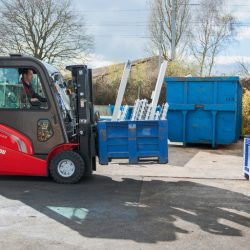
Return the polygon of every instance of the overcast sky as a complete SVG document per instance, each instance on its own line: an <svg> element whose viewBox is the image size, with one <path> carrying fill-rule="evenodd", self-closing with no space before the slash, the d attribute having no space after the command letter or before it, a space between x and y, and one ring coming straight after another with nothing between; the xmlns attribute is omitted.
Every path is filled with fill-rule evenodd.
<svg viewBox="0 0 250 250"><path fill-rule="evenodd" d="M95 42L95 50L89 62L90 66L97 67L119 62L124 62L128 60L138 59L149 56L146 50L146 46L148 42L147 26L149 11L148 12L147 0L107 0L103 1L99 0L73 0L77 13L84 15L86 24L89 34L93 35ZM250 0L225 0L227 7L234 13L241 24L237 29L238 34L237 39L230 47L219 56L216 61L217 65L217 70L223 74L223 67L228 69L224 71L233 73L237 71L235 63L240 58L244 58L244 60L250 64L250 8ZM198 0L192 2L197 4ZM192 6L191 11L192 14Z"/></svg>

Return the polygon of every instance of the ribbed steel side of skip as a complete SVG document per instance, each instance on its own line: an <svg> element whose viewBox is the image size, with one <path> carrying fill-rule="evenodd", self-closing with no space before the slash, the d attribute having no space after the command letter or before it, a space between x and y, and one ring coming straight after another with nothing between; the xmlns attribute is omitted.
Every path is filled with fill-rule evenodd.
<svg viewBox="0 0 250 250"><path fill-rule="evenodd" d="M174 142L193 143L203 143L210 144L214 147L218 144L230 144L236 142L239 138L241 133L242 113L242 89L239 77L212 77L198 78L194 77L180 78L169 78L165 78L167 86L167 100L169 104L168 118L169 130L169 139Z"/></svg>

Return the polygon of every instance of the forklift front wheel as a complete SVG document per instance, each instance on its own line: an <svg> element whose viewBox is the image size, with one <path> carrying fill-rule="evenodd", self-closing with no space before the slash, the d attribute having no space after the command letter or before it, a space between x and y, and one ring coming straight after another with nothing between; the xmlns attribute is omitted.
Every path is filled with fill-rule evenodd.
<svg viewBox="0 0 250 250"><path fill-rule="evenodd" d="M83 160L81 156L77 153L73 151L67 150L69 151L63 151L59 153L52 158L50 162L49 170L52 177L56 182L66 184L71 184L76 183L83 177L85 170L85 165Z"/></svg>

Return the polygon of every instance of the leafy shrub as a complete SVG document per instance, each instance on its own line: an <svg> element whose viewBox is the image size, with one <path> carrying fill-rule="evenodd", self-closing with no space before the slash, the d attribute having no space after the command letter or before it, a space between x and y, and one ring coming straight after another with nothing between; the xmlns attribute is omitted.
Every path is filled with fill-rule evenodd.
<svg viewBox="0 0 250 250"><path fill-rule="evenodd" d="M243 95L242 112L242 120L243 118L242 125L242 129L243 135L250 134L250 91L246 89L243 90L245 90Z"/></svg>

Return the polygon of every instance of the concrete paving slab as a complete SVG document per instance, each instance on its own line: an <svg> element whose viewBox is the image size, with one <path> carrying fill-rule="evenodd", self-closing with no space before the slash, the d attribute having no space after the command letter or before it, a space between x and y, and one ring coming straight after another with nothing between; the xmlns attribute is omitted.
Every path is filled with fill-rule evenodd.
<svg viewBox="0 0 250 250"><path fill-rule="evenodd" d="M198 152L185 166L185 170L192 174L190 175L195 178L212 178L217 179L215 178L234 179L243 179L243 174L242 170L243 162L243 157L227 155L221 155L205 152Z"/></svg>

